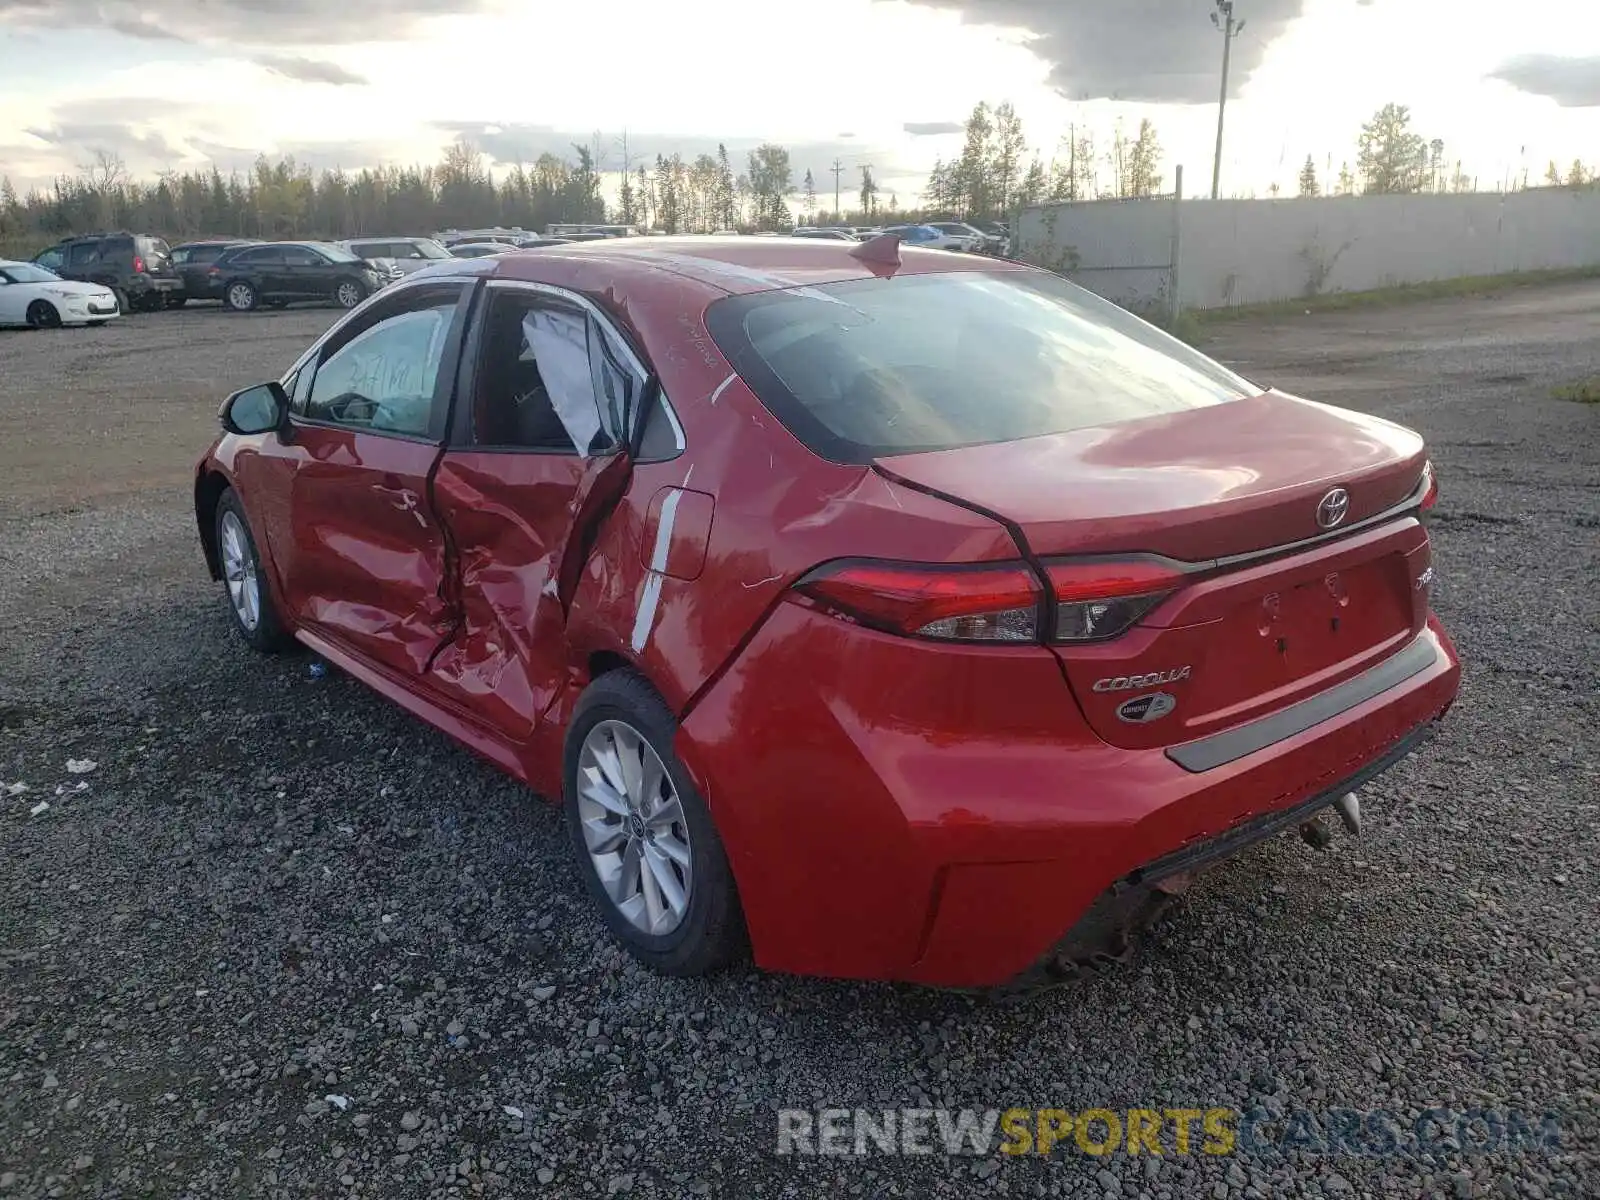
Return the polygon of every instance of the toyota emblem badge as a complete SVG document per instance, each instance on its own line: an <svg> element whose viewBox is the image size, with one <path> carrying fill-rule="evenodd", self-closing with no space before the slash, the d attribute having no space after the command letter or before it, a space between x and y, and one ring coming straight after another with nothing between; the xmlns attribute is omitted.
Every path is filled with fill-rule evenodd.
<svg viewBox="0 0 1600 1200"><path fill-rule="evenodd" d="M1339 487L1331 490L1324 495L1317 506L1317 524L1324 529L1331 529L1339 525L1345 518L1349 509L1349 495L1346 489Z"/></svg>

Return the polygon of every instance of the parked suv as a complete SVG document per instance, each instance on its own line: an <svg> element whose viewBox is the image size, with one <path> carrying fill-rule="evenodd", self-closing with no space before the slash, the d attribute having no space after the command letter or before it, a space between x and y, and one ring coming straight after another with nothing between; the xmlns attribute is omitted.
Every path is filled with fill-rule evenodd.
<svg viewBox="0 0 1600 1200"><path fill-rule="evenodd" d="M180 306L190 299L221 299L221 293L211 290L210 267L228 249L246 245L259 244L259 239L224 239L184 243L172 249L171 258L183 282L182 292L169 299L169 306Z"/></svg>
<svg viewBox="0 0 1600 1200"><path fill-rule="evenodd" d="M335 244L315 242L279 242L240 246L225 251L208 270L209 288L221 297L225 306L236 311L251 311L261 304L278 308L290 302L310 300L330 301L345 309L353 308L390 280L370 262Z"/></svg>
<svg viewBox="0 0 1600 1200"><path fill-rule="evenodd" d="M390 261L401 275L408 275L437 261L448 260L451 256L443 246L431 238L411 237L391 238L361 238L342 241L337 244L357 256L369 260L381 259Z"/></svg>
<svg viewBox="0 0 1600 1200"><path fill-rule="evenodd" d="M31 261L67 280L100 284L112 290L121 312L158 310L165 307L169 298L181 295L183 282L172 262L168 244L157 236L123 232L87 234L69 238L42 252Z"/></svg>

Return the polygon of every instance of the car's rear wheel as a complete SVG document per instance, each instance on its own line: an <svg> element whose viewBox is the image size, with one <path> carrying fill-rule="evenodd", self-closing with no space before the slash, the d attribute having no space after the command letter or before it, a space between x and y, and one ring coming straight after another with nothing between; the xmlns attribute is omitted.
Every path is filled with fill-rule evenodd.
<svg viewBox="0 0 1600 1200"><path fill-rule="evenodd" d="M645 681L625 671L613 671L593 682L579 701L566 738L564 782L566 816L585 882L611 931L639 961L662 973L684 976L703 974L729 964L745 954L747 940L734 880L710 813L672 749L676 723L664 701Z"/></svg>
<svg viewBox="0 0 1600 1200"><path fill-rule="evenodd" d="M113 287L112 290L118 306L118 310L119 314L125 315L129 314L132 310L129 296L125 289L118 287Z"/></svg>
<svg viewBox="0 0 1600 1200"><path fill-rule="evenodd" d="M279 618L266 574L262 569L256 543L237 493L230 488L223 492L217 504L215 523L215 539L218 558L235 627L245 642L259 652L274 654L292 643Z"/></svg>
<svg viewBox="0 0 1600 1200"><path fill-rule="evenodd" d="M55 328L61 326L61 318L57 309L49 301L37 300L29 305L26 311L26 321L29 327L35 329Z"/></svg>
<svg viewBox="0 0 1600 1200"><path fill-rule="evenodd" d="M224 294L225 305L231 310L241 312L255 310L259 301L259 296L254 286L246 280L235 280L228 285Z"/></svg>
<svg viewBox="0 0 1600 1200"><path fill-rule="evenodd" d="M334 295L335 302L343 309L351 309L361 303L367 295L365 287L353 280L346 279L340 281L335 288Z"/></svg>

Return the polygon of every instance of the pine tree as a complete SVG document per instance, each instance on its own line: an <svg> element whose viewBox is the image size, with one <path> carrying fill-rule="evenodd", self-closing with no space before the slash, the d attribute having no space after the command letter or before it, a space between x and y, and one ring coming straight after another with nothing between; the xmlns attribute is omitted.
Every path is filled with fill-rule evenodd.
<svg viewBox="0 0 1600 1200"><path fill-rule="evenodd" d="M1308 154L1299 176L1299 195L1303 198L1313 198L1321 195L1321 188L1318 178L1313 158Z"/></svg>

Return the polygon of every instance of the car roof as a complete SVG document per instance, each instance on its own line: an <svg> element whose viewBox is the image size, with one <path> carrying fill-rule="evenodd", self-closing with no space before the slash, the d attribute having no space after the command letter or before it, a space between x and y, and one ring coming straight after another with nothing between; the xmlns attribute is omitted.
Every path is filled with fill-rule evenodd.
<svg viewBox="0 0 1600 1200"><path fill-rule="evenodd" d="M543 248L539 255L515 254L495 260L489 277L559 283L565 276L579 290L605 291L604 276L620 274L677 276L723 294L744 294L873 277L874 269L851 254L861 243L825 239L782 237L761 238L694 236L612 239ZM903 247L900 275L962 270L1021 271L1027 268L997 260L977 266L969 257Z"/></svg>

